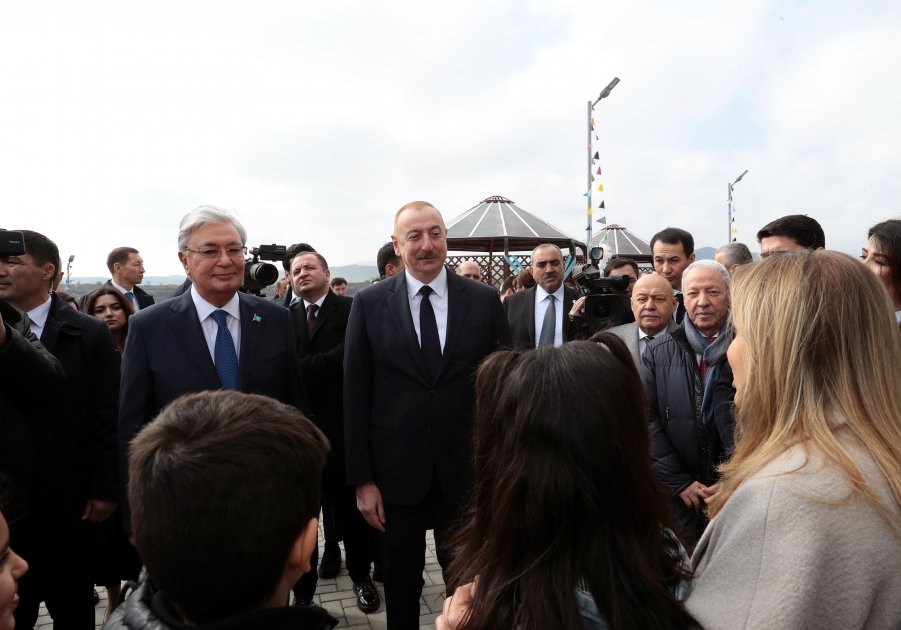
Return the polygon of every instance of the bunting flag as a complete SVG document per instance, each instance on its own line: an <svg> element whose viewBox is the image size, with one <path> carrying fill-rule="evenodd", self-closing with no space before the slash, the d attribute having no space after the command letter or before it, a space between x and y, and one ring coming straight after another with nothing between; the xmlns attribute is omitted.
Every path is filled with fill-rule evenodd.
<svg viewBox="0 0 901 630"><path fill-rule="evenodd" d="M592 192L593 191L589 190L585 193L583 193L583 196L585 196L589 198L591 198L592 194Z"/></svg>
<svg viewBox="0 0 901 630"><path fill-rule="evenodd" d="M596 221L599 223L601 223L606 225L606 218L607 217L603 216Z"/></svg>
<svg viewBox="0 0 901 630"><path fill-rule="evenodd" d="M593 129L595 125L595 118L591 118L591 125Z"/></svg>
<svg viewBox="0 0 901 630"><path fill-rule="evenodd" d="M602 173L601 168L599 165L596 172L597 175L601 175Z"/></svg>
<svg viewBox="0 0 901 630"><path fill-rule="evenodd" d="M599 159L599 152L595 152L593 156L594 161Z"/></svg>
<svg viewBox="0 0 901 630"><path fill-rule="evenodd" d="M597 189L599 192L603 192L604 188L602 183L598 185Z"/></svg>
<svg viewBox="0 0 901 630"><path fill-rule="evenodd" d="M605 202L602 200L599 205L598 208L601 209L605 209Z"/></svg>

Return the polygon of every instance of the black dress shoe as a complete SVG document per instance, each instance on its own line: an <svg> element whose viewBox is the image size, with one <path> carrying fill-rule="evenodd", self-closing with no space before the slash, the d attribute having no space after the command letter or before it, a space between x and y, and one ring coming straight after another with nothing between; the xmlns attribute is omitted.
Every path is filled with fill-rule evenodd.
<svg viewBox="0 0 901 630"><path fill-rule="evenodd" d="M353 589L355 593L358 607L361 611L367 614L375 612L379 609L381 602L380 596L371 579L367 576L362 580L353 584Z"/></svg>
<svg viewBox="0 0 901 630"><path fill-rule="evenodd" d="M340 548L336 542L332 544L326 544L319 567L319 577L325 579L329 579L337 577L340 572L342 560Z"/></svg>

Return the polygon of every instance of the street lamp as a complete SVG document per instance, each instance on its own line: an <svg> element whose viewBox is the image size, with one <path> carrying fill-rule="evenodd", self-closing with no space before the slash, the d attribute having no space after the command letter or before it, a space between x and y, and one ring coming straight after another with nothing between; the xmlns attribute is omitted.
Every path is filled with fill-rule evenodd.
<svg viewBox="0 0 901 630"><path fill-rule="evenodd" d="M748 173L747 169L737 177L734 182L728 184L728 225L729 233L727 242L733 242L736 240L733 236L733 210L732 203L733 199L732 194L734 189L734 185L738 183Z"/></svg>
<svg viewBox="0 0 901 630"><path fill-rule="evenodd" d="M587 101L587 181L589 193L587 195L587 217L588 221L587 234L587 244L590 246L592 235L592 195L591 195L593 179L592 158L592 111L594 106L609 95L613 88L621 81L616 76L600 93L595 102Z"/></svg>
<svg viewBox="0 0 901 630"><path fill-rule="evenodd" d="M68 258L66 273L66 286L68 291L70 285L71 273L71 267L73 262L75 258L75 255L70 255Z"/></svg>

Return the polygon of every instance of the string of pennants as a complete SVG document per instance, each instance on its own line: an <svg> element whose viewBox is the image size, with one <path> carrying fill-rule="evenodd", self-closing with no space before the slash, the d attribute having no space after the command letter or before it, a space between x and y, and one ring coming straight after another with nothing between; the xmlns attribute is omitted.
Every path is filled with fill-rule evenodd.
<svg viewBox="0 0 901 630"><path fill-rule="evenodd" d="M591 168L596 169L592 175L591 187L582 195L589 199L587 215L588 223L586 229L586 233L591 232L591 224L594 219L594 210L605 211L604 186L602 178L602 169L599 163L599 151L595 150L591 158ZM590 122L591 134L596 142L599 138L596 129L596 121L592 115ZM606 225L606 219L605 212L598 212L599 215L598 222ZM601 243L607 240L607 234L606 229ZM589 141L588 151L590 152L593 147L591 141Z"/></svg>

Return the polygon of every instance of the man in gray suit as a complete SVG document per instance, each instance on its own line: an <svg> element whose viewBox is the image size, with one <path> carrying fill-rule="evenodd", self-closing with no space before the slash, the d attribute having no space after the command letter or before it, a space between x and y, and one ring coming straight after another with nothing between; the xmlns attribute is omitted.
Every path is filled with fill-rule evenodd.
<svg viewBox="0 0 901 630"><path fill-rule="evenodd" d="M637 366L640 366L640 358L650 341L669 334L671 330L679 327L672 318L677 302L670 284L662 275L650 274L639 278L633 288L631 299L631 307L636 321L614 327L609 331L622 338L631 352Z"/></svg>

